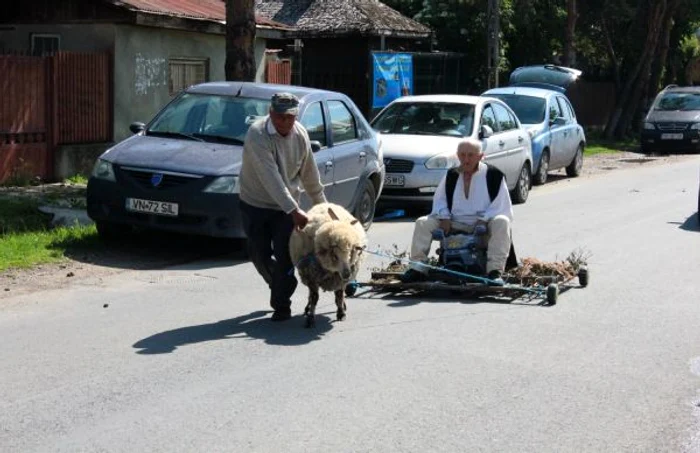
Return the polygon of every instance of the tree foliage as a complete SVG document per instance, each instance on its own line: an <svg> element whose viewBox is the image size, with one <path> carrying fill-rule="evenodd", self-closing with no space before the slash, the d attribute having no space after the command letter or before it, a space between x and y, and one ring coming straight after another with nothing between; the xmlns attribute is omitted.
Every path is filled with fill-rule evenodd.
<svg viewBox="0 0 700 453"><path fill-rule="evenodd" d="M607 128L608 135L620 137L637 126L637 119L655 93L666 83L685 83L685 67L700 51L700 47L692 33L700 26L700 0L501 0L501 79L518 66L547 63L562 64L573 60L588 80L608 81L615 84L617 93L616 112ZM467 76L473 93L485 89L486 73L486 11L489 0L384 0L393 8L431 27L435 32L436 50L464 52L468 70ZM574 21L570 15L573 10L576 16Z"/></svg>

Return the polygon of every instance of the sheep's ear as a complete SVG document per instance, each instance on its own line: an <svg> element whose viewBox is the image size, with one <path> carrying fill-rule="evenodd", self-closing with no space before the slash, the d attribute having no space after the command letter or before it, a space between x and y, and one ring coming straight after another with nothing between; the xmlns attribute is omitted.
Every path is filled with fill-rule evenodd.
<svg viewBox="0 0 700 453"><path fill-rule="evenodd" d="M332 220L339 220L338 216L335 213L332 209L332 208L329 207L328 209L328 213Z"/></svg>
<svg viewBox="0 0 700 453"><path fill-rule="evenodd" d="M360 220L355 219L351 221L350 224L353 225L360 222L358 221Z"/></svg>

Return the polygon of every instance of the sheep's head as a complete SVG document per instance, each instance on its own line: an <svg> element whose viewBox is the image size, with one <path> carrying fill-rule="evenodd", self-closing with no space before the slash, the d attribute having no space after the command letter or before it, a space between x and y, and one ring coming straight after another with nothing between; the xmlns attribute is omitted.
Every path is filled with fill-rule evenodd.
<svg viewBox="0 0 700 453"><path fill-rule="evenodd" d="M316 257L323 268L330 272L339 274L342 279L350 279L357 271L358 265L361 259L365 244L364 232L361 233L354 225L347 222L337 221L332 221L324 224L317 230L314 242L315 252Z"/></svg>

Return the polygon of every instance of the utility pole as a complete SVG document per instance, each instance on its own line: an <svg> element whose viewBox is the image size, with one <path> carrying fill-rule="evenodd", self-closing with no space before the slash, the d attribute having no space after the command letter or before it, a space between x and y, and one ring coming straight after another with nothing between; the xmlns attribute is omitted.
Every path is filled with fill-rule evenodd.
<svg viewBox="0 0 700 453"><path fill-rule="evenodd" d="M487 67L488 73L487 88L499 87L498 71L500 60L500 0L488 0L487 13Z"/></svg>

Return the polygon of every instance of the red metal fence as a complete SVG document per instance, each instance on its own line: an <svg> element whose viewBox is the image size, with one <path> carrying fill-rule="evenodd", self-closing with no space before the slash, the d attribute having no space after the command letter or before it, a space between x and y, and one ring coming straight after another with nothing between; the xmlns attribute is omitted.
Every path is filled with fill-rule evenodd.
<svg viewBox="0 0 700 453"><path fill-rule="evenodd" d="M291 85L291 61L287 59L281 59L283 60L271 61L268 62L266 68L266 81L269 83L284 84Z"/></svg>
<svg viewBox="0 0 700 453"><path fill-rule="evenodd" d="M61 52L51 56L39 57L15 55L0 55L0 153L0 183L15 178L38 177L49 181L53 175L53 151L57 144L104 142L112 140L112 98L111 57L110 53L88 54Z"/></svg>
<svg viewBox="0 0 700 453"><path fill-rule="evenodd" d="M47 76L48 68L47 61L40 57L0 55L0 118L0 183L12 177L27 176L43 176L49 173L48 133Z"/></svg>
<svg viewBox="0 0 700 453"><path fill-rule="evenodd" d="M56 143L61 144L99 142L105 142L111 140L112 136L110 98L111 100L110 54L105 53L99 54L71 53L61 52L53 57L55 113L55 134Z"/></svg>

